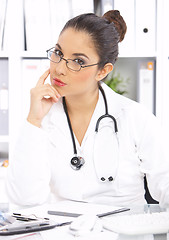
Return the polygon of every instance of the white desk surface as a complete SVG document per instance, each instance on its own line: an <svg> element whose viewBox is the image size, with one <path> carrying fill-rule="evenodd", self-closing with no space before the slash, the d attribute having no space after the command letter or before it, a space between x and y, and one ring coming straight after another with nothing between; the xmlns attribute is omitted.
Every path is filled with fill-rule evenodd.
<svg viewBox="0 0 169 240"><path fill-rule="evenodd" d="M90 233L90 234L78 237L73 236L69 231L69 225L66 226L58 227L50 230L42 231L39 233L32 233L24 235L0 236L0 240L169 240L169 236L167 234L163 234L154 236L153 235L131 236L124 236L108 231L104 230L103 232L95 233ZM85 214L83 213L97 214L112 211L119 208L116 207L101 205L92 204L75 202L71 201L63 201L56 204L48 204L41 206L31 208L23 209L15 208L14 206L10 207L10 213L15 212L25 214L35 214L39 217L48 217L53 220L57 222L64 222L73 220L74 218L49 215L47 213L48 210L51 210L78 213ZM146 212L149 210L152 212L160 211L159 205L145 205L143 206L131 207L131 212L139 213ZM128 210L127 212L121 213L117 214L129 214Z"/></svg>

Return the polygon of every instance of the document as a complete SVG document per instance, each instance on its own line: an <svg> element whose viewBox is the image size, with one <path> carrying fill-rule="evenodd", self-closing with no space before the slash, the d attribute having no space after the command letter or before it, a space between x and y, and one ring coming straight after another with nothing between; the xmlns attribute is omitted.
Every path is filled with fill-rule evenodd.
<svg viewBox="0 0 169 240"><path fill-rule="evenodd" d="M108 11L112 9L113 9L114 1L115 0L101 0L101 15L102 15Z"/></svg>
<svg viewBox="0 0 169 240"><path fill-rule="evenodd" d="M127 26L127 31L124 39L119 45L119 56L122 55L124 55L128 53L132 54L135 50L135 0L114 0L114 8L115 10L119 10L125 21Z"/></svg>
<svg viewBox="0 0 169 240"><path fill-rule="evenodd" d="M1 75L0 82L0 135L8 135L8 72L8 61L5 59L1 59L0 62L0 77Z"/></svg>
<svg viewBox="0 0 169 240"><path fill-rule="evenodd" d="M48 59L23 59L22 62L22 80L23 78L22 87L22 116L24 120L25 118L28 114L30 106L30 90L35 87L37 82L42 74L49 68L49 65L50 63ZM45 83L50 82L48 77L48 82L46 79Z"/></svg>
<svg viewBox="0 0 169 240"><path fill-rule="evenodd" d="M62 29L68 20L72 17L71 10L71 1L69 0L63 0L60 2L61 1L51 0L49 1L50 9L50 17L51 25L52 43L50 47L54 47L58 40L59 35ZM60 14L57 14L58 13Z"/></svg>
<svg viewBox="0 0 169 240"><path fill-rule="evenodd" d="M74 17L81 14L88 13L93 13L94 11L94 4L93 2L95 1L88 0L82 1L76 0L72 0L72 13L73 17Z"/></svg>
<svg viewBox="0 0 169 240"><path fill-rule="evenodd" d="M42 0L44 1L38 0L24 0L24 13L25 21L26 39L27 49L25 50L32 51L40 51L44 50L45 52L47 45L50 49L51 43L51 31L50 16L50 12L49 1L47 0ZM57 15L57 11L56 9L56 13Z"/></svg>
<svg viewBox="0 0 169 240"><path fill-rule="evenodd" d="M135 1L136 10L135 12L136 20L135 18L136 30L136 52L139 53L154 54L156 50L156 0L139 0Z"/></svg>
<svg viewBox="0 0 169 240"><path fill-rule="evenodd" d="M70 212L78 214L95 214L95 215L104 213L119 209L121 207L116 207L105 205L96 204L83 202L71 201L62 201L57 204L48 205L48 210L68 212ZM71 240L77 239L78 240L105 240L103 239L110 240L114 240L118 239L118 234L112 232L106 231L90 233L87 235L76 237L71 234L69 230L69 225L65 225L67 226L57 227L51 230L41 232L41 236L43 237L43 240L54 240L58 239ZM68 217L49 215L49 218L55 219L55 221L63 222L64 221L72 221L76 218L72 217Z"/></svg>
<svg viewBox="0 0 169 240"><path fill-rule="evenodd" d="M5 236L0 236L0 240L43 240L43 239L40 233L28 233L30 234L15 235L10 236L6 236L4 237Z"/></svg>
<svg viewBox="0 0 169 240"><path fill-rule="evenodd" d="M52 204L47 204L40 206L21 210L17 210L17 213L19 213L23 215L35 215L39 217L37 218L48 218L52 221L56 222L57 223L61 223L69 221L72 221L76 218L72 217L68 217L52 215L48 215L47 212L50 210L55 211L70 212L78 214L96 214L94 215L101 214L119 209L122 207L116 207L105 205L96 204L83 202L71 201L60 201L60 202ZM39 232L19 235L7 236L4 238L7 240L55 240L57 239L72 240L76 238L75 237L69 233L69 225L57 226L55 228ZM86 238L86 236L82 236L78 237L76 239L85 239L96 240L94 239L100 240L104 239L109 240L109 239L113 240L117 239L118 235L118 234L111 232L105 230L105 231L102 232L98 232L91 234ZM0 239L1 240L1 236Z"/></svg>
<svg viewBox="0 0 169 240"><path fill-rule="evenodd" d="M155 64L153 60L151 61L141 61L139 62L138 77L138 102L140 102L142 104L153 113L154 113L155 109L155 76L154 78L155 71L154 73Z"/></svg>
<svg viewBox="0 0 169 240"><path fill-rule="evenodd" d="M90 214L101 215L108 212L115 211L116 211L123 208L119 207L117 207L106 205L96 204L84 202L73 201L63 200L65 201L60 201L57 203L51 204L47 204L40 206L30 208L21 210L16 213L20 213L23 215L35 215L39 217L37 218L49 218L50 220L55 222L59 224L60 223L68 222L72 221L76 218L74 217L59 215L51 215L47 213L50 211L55 211L68 213L81 214Z"/></svg>
<svg viewBox="0 0 169 240"><path fill-rule="evenodd" d="M41 235L43 239L44 240L79 240L117 240L119 239L119 235L115 233L109 231L105 231L96 233L91 233L87 235L76 237L70 234L68 227L66 228L55 229L51 230L42 232ZM148 240L153 240L151 239L145 239ZM141 240L143 239L139 239L137 240ZM136 240L135 238L134 240Z"/></svg>
<svg viewBox="0 0 169 240"><path fill-rule="evenodd" d="M1 0L0 15L0 50L3 50L3 42L4 38L5 24L6 10L7 4L7 0Z"/></svg>

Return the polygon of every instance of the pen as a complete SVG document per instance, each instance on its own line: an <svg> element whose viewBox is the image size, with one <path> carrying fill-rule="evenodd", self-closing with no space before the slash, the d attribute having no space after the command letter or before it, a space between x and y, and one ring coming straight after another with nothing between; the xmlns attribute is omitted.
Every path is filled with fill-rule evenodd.
<svg viewBox="0 0 169 240"><path fill-rule="evenodd" d="M41 223L41 224L27 225L22 226L10 227L8 225L8 228L4 228L0 230L2 231L10 231L23 230L37 228L44 226L49 226L49 223Z"/></svg>
<svg viewBox="0 0 169 240"><path fill-rule="evenodd" d="M100 214L96 215L101 218L102 217L103 217L115 214L127 211L131 210L128 208L122 208L112 211Z"/></svg>
<svg viewBox="0 0 169 240"><path fill-rule="evenodd" d="M27 221L25 222L32 221L37 221L37 219L30 218L19 216L15 217L17 216L12 216L16 218L16 220L23 221Z"/></svg>
<svg viewBox="0 0 169 240"><path fill-rule="evenodd" d="M71 213L67 212L55 211L50 211L49 209L48 214L53 215L61 216L70 217L77 217L83 214ZM100 214L97 214L97 215L99 218L115 214L131 210L128 208L122 208L112 211Z"/></svg>
<svg viewBox="0 0 169 240"><path fill-rule="evenodd" d="M61 216L70 217L77 217L83 214L71 213L66 212L54 211L50 211L49 209L48 214L53 215Z"/></svg>
<svg viewBox="0 0 169 240"><path fill-rule="evenodd" d="M14 226L9 226L9 225L5 227L1 228L0 229L0 236L4 236L17 234L21 234L33 232L45 230L51 229L53 228L62 226L67 224L69 223L63 223L59 224L53 223L54 224L45 222L44 223L34 224L36 223L32 224L28 224L30 225L27 224Z"/></svg>

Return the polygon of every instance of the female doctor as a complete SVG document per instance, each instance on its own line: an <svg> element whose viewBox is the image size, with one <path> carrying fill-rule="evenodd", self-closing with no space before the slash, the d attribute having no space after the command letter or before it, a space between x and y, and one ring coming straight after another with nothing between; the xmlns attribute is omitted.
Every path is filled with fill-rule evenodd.
<svg viewBox="0 0 169 240"><path fill-rule="evenodd" d="M31 99L30 112L19 137L9 168L7 186L8 195L13 202L23 205L32 205L41 204L53 200L67 199L122 206L133 204L144 204L144 176L146 175L151 196L164 205L169 205L169 164L165 155L160 128L154 115L148 112L139 104L122 96L117 94L101 82L113 68L118 55L118 43L123 40L126 30L126 25L119 11L110 10L103 17L99 17L94 14L83 14L68 21L61 32L58 41L55 46L47 51L50 62L50 69L45 72L31 91ZM45 80L49 75L51 84L46 84Z"/></svg>

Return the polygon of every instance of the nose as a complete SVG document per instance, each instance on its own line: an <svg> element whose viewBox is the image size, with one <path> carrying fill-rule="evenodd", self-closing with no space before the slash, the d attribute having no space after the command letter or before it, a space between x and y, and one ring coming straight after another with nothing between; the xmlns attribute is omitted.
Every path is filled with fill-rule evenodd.
<svg viewBox="0 0 169 240"><path fill-rule="evenodd" d="M67 65L66 67L67 61L66 59L62 57L59 63L56 63L56 64L55 68L59 76L60 75L65 75L67 70Z"/></svg>

